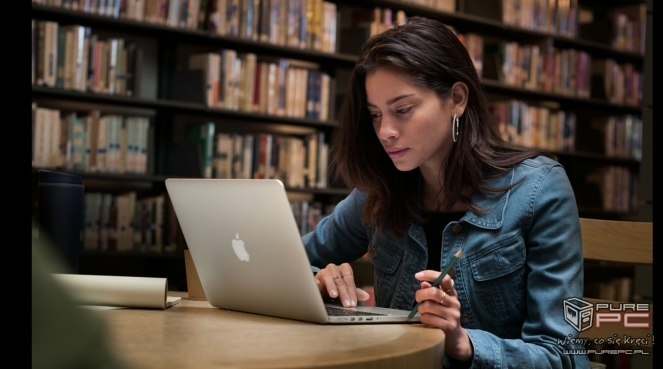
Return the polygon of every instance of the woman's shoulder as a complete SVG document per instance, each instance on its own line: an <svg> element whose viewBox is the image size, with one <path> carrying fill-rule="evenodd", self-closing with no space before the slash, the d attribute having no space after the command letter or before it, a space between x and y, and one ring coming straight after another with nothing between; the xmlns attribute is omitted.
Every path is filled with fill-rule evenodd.
<svg viewBox="0 0 663 369"><path fill-rule="evenodd" d="M366 199L367 195L365 192L355 187L354 189L353 187L347 197L350 198L354 199L356 201L363 201Z"/></svg>
<svg viewBox="0 0 663 369"><path fill-rule="evenodd" d="M528 183L532 184L539 183L547 178L557 180L567 176L564 167L556 160L547 156L539 155L522 161L516 165L502 177L494 180L493 185L494 183L505 185L519 183L521 184Z"/></svg>
<svg viewBox="0 0 663 369"><path fill-rule="evenodd" d="M550 157L544 155L540 155L535 157L523 160L521 163L516 166L516 168L526 167L527 168L549 168L557 166L561 167L562 165L556 160Z"/></svg>
<svg viewBox="0 0 663 369"><path fill-rule="evenodd" d="M541 174L548 173L552 171L557 171L554 169L558 169L565 173L564 168L561 163L554 159L550 157L544 155L540 155L530 158L526 159L521 162L514 167L513 170L515 177L529 176L537 173Z"/></svg>
<svg viewBox="0 0 663 369"><path fill-rule="evenodd" d="M544 155L540 155L523 161L514 168L513 173L514 182L520 182L529 183L538 187L542 183L547 183L554 184L555 187L559 187L561 181L568 182L568 176L565 169L561 163L554 159Z"/></svg>

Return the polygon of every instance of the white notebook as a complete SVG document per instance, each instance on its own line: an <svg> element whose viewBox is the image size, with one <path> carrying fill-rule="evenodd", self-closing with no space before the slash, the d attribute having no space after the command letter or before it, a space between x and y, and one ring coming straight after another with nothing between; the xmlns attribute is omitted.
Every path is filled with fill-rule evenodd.
<svg viewBox="0 0 663 369"><path fill-rule="evenodd" d="M57 282L62 284L65 289L71 292L74 299L81 305L137 308L160 309L165 309L180 302L181 298L167 295L168 286L166 278L95 275L65 274L52 274Z"/></svg>

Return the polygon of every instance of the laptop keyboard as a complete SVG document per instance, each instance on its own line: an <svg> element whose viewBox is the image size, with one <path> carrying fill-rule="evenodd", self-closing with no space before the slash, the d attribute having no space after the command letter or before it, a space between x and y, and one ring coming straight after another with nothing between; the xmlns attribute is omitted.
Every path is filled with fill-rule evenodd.
<svg viewBox="0 0 663 369"><path fill-rule="evenodd" d="M346 309L338 307L329 306L325 306L329 316L383 316L387 314L385 314L368 312L364 311L359 311L350 309Z"/></svg>

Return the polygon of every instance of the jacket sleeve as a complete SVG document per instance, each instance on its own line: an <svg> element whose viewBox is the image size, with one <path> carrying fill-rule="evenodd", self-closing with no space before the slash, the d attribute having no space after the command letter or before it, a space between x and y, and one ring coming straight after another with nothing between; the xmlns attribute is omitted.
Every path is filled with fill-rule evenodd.
<svg viewBox="0 0 663 369"><path fill-rule="evenodd" d="M323 268L329 263L340 264L344 262L351 262L359 258L366 252L369 239L367 229L362 219L362 212L365 196L361 191L353 190L348 196L337 204L332 213L321 219L315 230L306 234L302 239L312 267Z"/></svg>
<svg viewBox="0 0 663 369"><path fill-rule="evenodd" d="M474 356L470 368L540 368L589 368L589 362L585 354L570 354L567 349L583 349L582 345L570 343L578 336L578 331L564 318L564 300L572 297L581 298L583 294L583 259L579 219L574 193L564 170L560 165L554 165L540 180L531 198L530 216L531 222L526 233L527 257L526 262L528 270L526 299L527 303L527 316L523 322L521 339L504 339L486 331L475 329L466 329L474 347ZM458 367L452 360L447 359L445 368Z"/></svg>

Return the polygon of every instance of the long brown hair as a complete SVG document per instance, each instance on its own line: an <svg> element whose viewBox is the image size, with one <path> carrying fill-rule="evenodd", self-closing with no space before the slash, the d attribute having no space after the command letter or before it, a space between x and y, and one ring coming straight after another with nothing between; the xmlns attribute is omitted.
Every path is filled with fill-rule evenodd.
<svg viewBox="0 0 663 369"><path fill-rule="evenodd" d="M377 68L387 67L394 68L409 75L413 82L435 91L439 97L449 96L454 82L464 82L469 90L467 106L461 119L459 140L454 145L447 163L444 178L444 208L450 209L458 200L477 213L483 212L470 200L474 194L503 191L507 188L496 189L487 187L485 180L505 173L524 160L542 154L537 151L516 147L502 140L490 116L478 74L466 49L453 31L437 21L421 17L410 17L406 23L372 37L363 46L357 63L352 72L346 97L340 113L339 123L331 146L331 162L333 173L350 187L366 192L367 199L363 215L366 222L377 227L381 231L390 230L401 236L407 229L410 219L420 217L419 191L420 175L418 169L407 172L398 171L380 143L373 128L367 106L365 83L366 75Z"/></svg>

